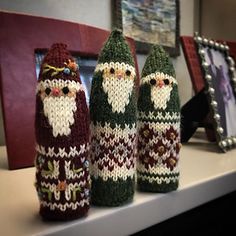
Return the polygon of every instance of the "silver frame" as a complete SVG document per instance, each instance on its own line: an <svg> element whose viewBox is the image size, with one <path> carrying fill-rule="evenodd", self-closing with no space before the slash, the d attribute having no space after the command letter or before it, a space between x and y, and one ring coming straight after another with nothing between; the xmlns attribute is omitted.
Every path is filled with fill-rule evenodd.
<svg viewBox="0 0 236 236"><path fill-rule="evenodd" d="M224 152L236 146L236 136L231 136L229 137L224 135L224 130L221 126L221 118L218 110L218 106L215 95L215 91L213 87L211 74L208 72L208 68L209 64L206 61L204 48L209 47L210 49L214 49L218 51L223 54L226 62L228 66L229 74L233 91L236 97L236 82L235 63L233 58L229 54L229 46L224 43L220 43L214 40L199 36L198 33L195 33L194 40L197 46L197 52L199 56L201 65L203 70L206 86L206 90L209 96L209 104L213 113L214 126L215 128L217 143L221 150ZM236 123L236 117L235 120Z"/></svg>

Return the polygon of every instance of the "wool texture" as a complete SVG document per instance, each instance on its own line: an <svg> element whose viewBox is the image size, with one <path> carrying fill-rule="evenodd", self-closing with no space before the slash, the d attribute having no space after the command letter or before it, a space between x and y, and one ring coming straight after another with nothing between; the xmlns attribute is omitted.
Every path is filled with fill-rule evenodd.
<svg viewBox="0 0 236 236"><path fill-rule="evenodd" d="M91 195L91 200L94 205L107 206L118 206L132 200L134 195L135 175L136 161L135 157L136 137L136 94L135 83L136 77L133 59L129 48L120 30L113 30L100 53L93 77L90 100L91 136L91 173L92 184Z"/></svg>
<svg viewBox="0 0 236 236"><path fill-rule="evenodd" d="M154 45L152 48L150 53L147 58L142 72L140 89L138 99L138 149L137 172L137 181L138 189L142 191L153 192L169 192L178 188L179 180L179 171L178 164L179 160L180 142L180 105L177 81L175 78L174 68L167 53L165 51L162 46Z"/></svg>
<svg viewBox="0 0 236 236"><path fill-rule="evenodd" d="M66 44L56 43L51 48L45 56L41 66L36 92L36 113L35 120L36 146L36 157L35 161L36 173L36 179L35 186L37 191L40 204L40 214L44 220L59 220L63 221L75 219L86 215L89 209L90 203L90 187L89 162L88 158L89 150L89 113L86 103L84 90L80 80L78 67L68 50Z"/></svg>

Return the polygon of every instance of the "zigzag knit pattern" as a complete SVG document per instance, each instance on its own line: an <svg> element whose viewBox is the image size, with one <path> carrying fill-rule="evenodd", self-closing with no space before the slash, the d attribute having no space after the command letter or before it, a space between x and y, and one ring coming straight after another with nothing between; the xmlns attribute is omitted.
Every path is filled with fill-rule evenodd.
<svg viewBox="0 0 236 236"><path fill-rule="evenodd" d="M135 86L135 69L128 46L125 42L121 32L113 30L100 55L95 71L93 79L90 100L91 134L91 164L90 168L92 181L91 199L93 204L97 205L112 206L118 206L128 201L132 200L134 192L136 159L135 158L136 136L136 111Z"/></svg>
<svg viewBox="0 0 236 236"><path fill-rule="evenodd" d="M156 192L168 192L178 188L179 178L179 171L178 164L179 160L180 142L180 106L176 79L174 78L173 69L163 49L154 46L144 66L141 82L140 91L138 101L138 151L137 174L137 181L138 187L141 191ZM171 72L168 74L164 73L166 70ZM168 63L167 67L164 67L165 63Z"/></svg>
<svg viewBox="0 0 236 236"><path fill-rule="evenodd" d="M35 161L36 173L36 180L35 184L40 204L40 213L43 218L47 220L69 220L78 218L87 214L90 203L90 181L88 156L89 152L89 134L88 111L86 104L84 91L79 76L77 66L69 53L66 49L66 45L62 44L54 44L45 57L41 69L39 79L36 91L36 118L35 122L36 140L36 157Z"/></svg>

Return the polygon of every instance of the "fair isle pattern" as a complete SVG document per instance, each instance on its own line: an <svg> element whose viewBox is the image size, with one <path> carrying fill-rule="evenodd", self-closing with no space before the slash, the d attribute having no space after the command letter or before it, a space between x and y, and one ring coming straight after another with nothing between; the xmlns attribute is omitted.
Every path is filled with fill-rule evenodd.
<svg viewBox="0 0 236 236"><path fill-rule="evenodd" d="M85 189L86 181L87 180L81 181L79 181L81 182L72 184L74 183L67 184L64 190L62 192L60 188L59 190L58 184L51 184L48 182L41 182L42 192L47 193L48 195L48 199L52 199L53 196L58 202L61 198L62 193L64 195L66 200L69 201L76 201L76 195L78 191L81 195L84 195L87 190L83 190L82 191L83 187Z"/></svg>
<svg viewBox="0 0 236 236"><path fill-rule="evenodd" d="M78 208L86 206L84 205L89 205L89 199L82 199L81 201L77 202L72 202L68 203L68 202L64 204L60 203L55 203L44 201L42 201L40 202L41 206L51 208L49 209L53 211L57 209L58 209L63 212L64 212L68 209L76 210Z"/></svg>
<svg viewBox="0 0 236 236"><path fill-rule="evenodd" d="M41 173L43 178L48 179L57 179L59 176L59 161L54 160L52 161L49 160L48 163L48 169L50 170L46 171L48 170L42 170L42 172ZM44 157L39 156L41 157L37 157L41 159L42 162L43 158Z"/></svg>
<svg viewBox="0 0 236 236"><path fill-rule="evenodd" d="M158 165L151 166L153 167L149 166L148 172L145 164L139 164L139 169L140 173L146 174L144 173L149 173L154 176L156 176L155 179L161 179L158 181L163 181L167 182L167 180L168 178L161 177L164 176L172 176L173 174L173 178L170 178L174 180L177 179L179 173L179 169L178 165L173 168L173 170L166 168L166 165L161 163L157 166ZM153 178L154 180L154 177Z"/></svg>
<svg viewBox="0 0 236 236"><path fill-rule="evenodd" d="M70 147L69 151L64 148L59 148L55 152L56 148L52 147L45 147L38 145L36 146L37 156L35 163L36 169L36 174L42 177L40 182L36 182L36 185L39 197L41 199L40 204L50 207L51 210L55 210L57 208L64 211L68 208L77 209L80 205L82 208L86 202L89 205L90 178L89 173L89 163L86 158L89 148L89 144L84 144L79 147ZM63 181L59 180L59 176L63 171L65 175L65 179ZM56 201L64 201L64 199L69 202L64 204L55 202ZM61 169L63 165L64 170Z"/></svg>
<svg viewBox="0 0 236 236"><path fill-rule="evenodd" d="M65 158L70 158L74 157L79 156L84 153L89 151L90 145L89 147L89 143L85 143L87 144L83 144L78 147L75 146L71 147L70 145L69 150L66 150L66 148L45 147L44 147L41 145L36 144L36 151L40 154L47 157L55 157L64 159Z"/></svg>
<svg viewBox="0 0 236 236"><path fill-rule="evenodd" d="M139 112L138 115L138 119L142 121L148 120L149 121L161 122L165 121L170 122L168 121L176 122L180 122L181 117L179 112L168 112L162 113L164 112L157 112L151 111L146 114L146 112Z"/></svg>
<svg viewBox="0 0 236 236"><path fill-rule="evenodd" d="M109 179L116 181L119 179L125 180L129 177L133 178L135 173L135 153L133 153L136 143L136 126L134 123L131 128L127 126L123 129L117 124L115 128L111 128L109 123L107 123L103 126L99 123L96 125L91 125L91 130L93 134L91 142L92 149L91 156L91 175L96 178L101 177L105 182Z"/></svg>
<svg viewBox="0 0 236 236"><path fill-rule="evenodd" d="M162 115L158 114L158 117L154 118L153 113L149 113L150 116L142 114L139 117L145 118L145 120L155 120L153 121L145 121L139 120L138 125L139 134L138 141L138 155L139 157L137 165L137 178L139 183L142 182L162 186L163 184L167 186L170 184L178 185L179 175L179 169L178 165L179 161L180 141L179 132L180 134L180 123L175 121L170 121L170 117L166 115ZM179 120L179 116L176 112L175 118ZM165 188L160 187L160 191L166 191ZM156 122L162 117L162 122ZM166 122L164 118L168 118Z"/></svg>

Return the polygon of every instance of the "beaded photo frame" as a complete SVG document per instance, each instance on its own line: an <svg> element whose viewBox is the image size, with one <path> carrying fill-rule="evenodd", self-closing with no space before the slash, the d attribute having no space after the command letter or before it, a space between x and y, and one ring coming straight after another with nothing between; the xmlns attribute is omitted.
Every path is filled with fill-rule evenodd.
<svg viewBox="0 0 236 236"><path fill-rule="evenodd" d="M207 92L208 96L209 104L212 114L217 142L222 151L225 152L236 145L236 124L235 120L236 114L236 80L235 63L233 58L229 54L229 46L224 43L220 43L210 39L205 38L200 36L196 33L194 39L197 46L197 50L199 57L205 81L205 88Z"/></svg>

